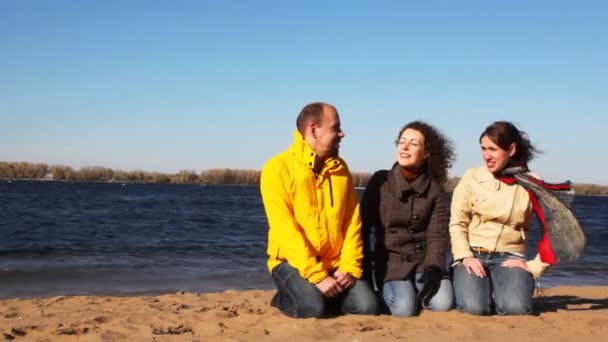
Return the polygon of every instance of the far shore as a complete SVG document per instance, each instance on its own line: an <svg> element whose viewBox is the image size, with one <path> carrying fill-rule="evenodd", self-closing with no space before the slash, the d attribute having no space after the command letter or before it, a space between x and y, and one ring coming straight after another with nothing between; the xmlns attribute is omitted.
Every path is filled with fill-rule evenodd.
<svg viewBox="0 0 608 342"><path fill-rule="evenodd" d="M176 173L151 172L139 170L130 171L116 170L99 166L87 166L76 170L69 166L61 165L49 165L42 163L16 162L0 162L0 179L13 180L21 179L32 180L55 180L116 182L125 183L161 183L184 184L217 185L259 185L261 170L221 168L204 170L198 173L194 170L181 170ZM608 185L573 183L572 185L577 195L608 195ZM372 173L362 172L352 172L353 183L354 187L365 187L371 177ZM451 191L459 181L460 177L454 176L448 179L445 186L446 191Z"/></svg>

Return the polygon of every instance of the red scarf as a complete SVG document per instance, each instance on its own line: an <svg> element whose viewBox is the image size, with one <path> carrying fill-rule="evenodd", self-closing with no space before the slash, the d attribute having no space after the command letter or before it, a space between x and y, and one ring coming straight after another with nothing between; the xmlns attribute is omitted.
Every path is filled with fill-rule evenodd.
<svg viewBox="0 0 608 342"><path fill-rule="evenodd" d="M529 195L535 212L543 228L543 235L539 243L537 248L541 261L552 265L557 263L557 259L549 240L547 227L544 214L541 207L538 202L537 198L531 190L526 189ZM531 181L547 189L555 191L558 190L570 190L570 184L550 184L534 178ZM506 184L511 185L517 182L514 177L497 177L497 179Z"/></svg>

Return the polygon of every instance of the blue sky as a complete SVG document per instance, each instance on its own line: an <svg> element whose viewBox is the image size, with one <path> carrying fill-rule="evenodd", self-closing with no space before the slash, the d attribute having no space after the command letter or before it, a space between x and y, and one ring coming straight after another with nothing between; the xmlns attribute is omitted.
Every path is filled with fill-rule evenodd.
<svg viewBox="0 0 608 342"><path fill-rule="evenodd" d="M164 1L1 1L0 11L0 160L40 162L75 166L104 166L116 169L173 172L183 169L237 168L260 169L265 161L291 144L296 117L302 106L311 101L326 101L338 107L346 137L340 151L353 171L367 172L390 167L395 159L394 141L401 125L420 118L438 127L454 141L458 157L450 175L460 177L466 168L481 164L478 142L479 133L494 120L511 120L519 126L544 153L531 163L533 170L548 180L608 184L606 153L608 127L608 5L602 1Z"/></svg>

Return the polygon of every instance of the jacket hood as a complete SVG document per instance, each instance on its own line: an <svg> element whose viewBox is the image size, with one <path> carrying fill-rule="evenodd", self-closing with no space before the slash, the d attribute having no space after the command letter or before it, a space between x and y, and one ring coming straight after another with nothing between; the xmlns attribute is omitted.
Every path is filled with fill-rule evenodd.
<svg viewBox="0 0 608 342"><path fill-rule="evenodd" d="M317 161L316 157L317 155L313 149L298 130L294 130L294 140L291 146L291 152L294 157L301 163L306 165L312 170L314 170L315 164ZM341 158L337 157L330 157L324 161L324 165L322 169L324 171L327 169L333 171L337 171L344 167L344 162Z"/></svg>

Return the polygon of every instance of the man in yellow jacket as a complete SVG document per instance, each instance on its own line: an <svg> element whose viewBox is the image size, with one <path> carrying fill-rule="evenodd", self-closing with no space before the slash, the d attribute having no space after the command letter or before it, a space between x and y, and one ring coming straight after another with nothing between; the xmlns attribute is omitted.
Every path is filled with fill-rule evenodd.
<svg viewBox="0 0 608 342"><path fill-rule="evenodd" d="M339 116L334 106L324 103L312 103L304 106L297 119L297 129L294 133L294 142L290 147L267 162L261 173L261 193L269 225L268 244L268 267L278 290L271 303L289 317L322 317L336 313L378 314L379 305L369 283L359 279L362 275L362 249L361 226L358 198L353 185L352 176L346 164L338 155L341 140L345 135L341 129Z"/></svg>

